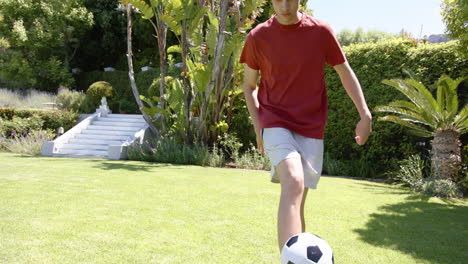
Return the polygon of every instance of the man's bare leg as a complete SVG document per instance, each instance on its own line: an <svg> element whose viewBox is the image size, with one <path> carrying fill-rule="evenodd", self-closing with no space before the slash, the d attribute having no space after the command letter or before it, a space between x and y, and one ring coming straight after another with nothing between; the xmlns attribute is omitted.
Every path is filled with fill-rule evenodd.
<svg viewBox="0 0 468 264"><path fill-rule="evenodd" d="M301 206L303 198L304 188L304 181L302 164L300 158L292 158L281 161L277 166L276 169L279 175L281 186L281 193L278 214L278 240L280 252L288 238L296 234L301 233L303 227L301 219Z"/></svg>

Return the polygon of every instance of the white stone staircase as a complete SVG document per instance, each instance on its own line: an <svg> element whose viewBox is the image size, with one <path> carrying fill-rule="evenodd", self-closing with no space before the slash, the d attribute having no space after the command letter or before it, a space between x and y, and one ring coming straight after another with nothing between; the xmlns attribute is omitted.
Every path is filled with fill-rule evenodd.
<svg viewBox="0 0 468 264"><path fill-rule="evenodd" d="M95 113L85 119L61 136L53 141L45 142L42 148L42 155L47 156L85 158L127 159L127 147L136 140L142 141L148 131L148 126L142 115L116 114L109 114L110 111L98 111L106 107L101 107Z"/></svg>

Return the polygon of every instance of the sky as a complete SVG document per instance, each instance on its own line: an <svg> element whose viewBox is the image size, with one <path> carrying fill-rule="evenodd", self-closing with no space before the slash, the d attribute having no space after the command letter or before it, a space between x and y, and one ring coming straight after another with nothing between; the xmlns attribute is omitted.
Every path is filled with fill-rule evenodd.
<svg viewBox="0 0 468 264"><path fill-rule="evenodd" d="M366 31L374 29L391 33L398 33L403 29L414 37L418 38L435 34L443 34L445 30L445 25L442 21L442 17L440 13L441 7L441 0L308 0L308 9L313 9L314 17L330 24L333 29L337 33L344 29L349 29L354 31L360 27Z"/></svg>

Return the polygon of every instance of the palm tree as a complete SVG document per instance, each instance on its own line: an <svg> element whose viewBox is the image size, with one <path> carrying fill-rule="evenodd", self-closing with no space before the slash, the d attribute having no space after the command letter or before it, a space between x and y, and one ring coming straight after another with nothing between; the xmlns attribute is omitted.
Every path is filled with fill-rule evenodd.
<svg viewBox="0 0 468 264"><path fill-rule="evenodd" d="M466 105L458 112L459 106L457 92L457 86L466 78L461 78L454 80L447 76L443 76L436 82L437 90L437 98L435 99L429 90L421 83L413 79L398 79L384 80L383 83L391 86L404 94L410 101L397 100L392 102L385 106L377 106L375 110L378 112L385 112L394 114L381 117L377 120L382 121L390 121L409 128L412 133L418 136L425 137L433 137L432 144L432 149L433 153L432 162L433 173L438 177L448 178L456 181L461 162L460 147L461 147L460 136L468 131L468 105Z"/></svg>

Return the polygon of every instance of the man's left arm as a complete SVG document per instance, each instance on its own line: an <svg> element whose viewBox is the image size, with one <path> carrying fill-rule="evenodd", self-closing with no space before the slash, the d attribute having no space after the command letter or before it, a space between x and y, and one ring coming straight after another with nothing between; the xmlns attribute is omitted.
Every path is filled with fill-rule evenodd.
<svg viewBox="0 0 468 264"><path fill-rule="evenodd" d="M358 111L361 118L356 127L356 135L355 139L357 144L361 145L365 144L371 132L372 128L372 116L369 110L364 97L361 87L357 78L355 74L348 63L349 62L345 62L345 63L337 65L333 67L340 77L342 83L347 93L354 103Z"/></svg>

